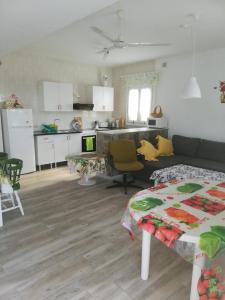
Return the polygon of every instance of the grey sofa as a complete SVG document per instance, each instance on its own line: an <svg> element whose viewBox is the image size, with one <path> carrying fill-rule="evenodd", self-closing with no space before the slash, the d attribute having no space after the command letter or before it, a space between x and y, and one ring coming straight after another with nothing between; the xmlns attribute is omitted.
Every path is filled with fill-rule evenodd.
<svg viewBox="0 0 225 300"><path fill-rule="evenodd" d="M225 173L225 143L206 140L198 138L191 138L178 135L173 135L172 139L174 150L174 155L168 157L166 156L158 157L159 161L145 161L141 155L139 158L144 165L144 170L138 173L135 177L140 180L149 181L149 178L154 171L160 169L172 166L178 164L184 164L202 168L206 169L213 170Z"/></svg>

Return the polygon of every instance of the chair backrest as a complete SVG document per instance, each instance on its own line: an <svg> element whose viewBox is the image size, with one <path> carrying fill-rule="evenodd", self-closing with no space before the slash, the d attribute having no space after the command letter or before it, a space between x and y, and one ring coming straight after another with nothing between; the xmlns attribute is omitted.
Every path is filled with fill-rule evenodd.
<svg viewBox="0 0 225 300"><path fill-rule="evenodd" d="M5 161L4 165L3 170L4 175L7 176L11 183L14 190L16 190L20 189L20 180L21 172L23 165L23 161L19 159L13 158Z"/></svg>
<svg viewBox="0 0 225 300"><path fill-rule="evenodd" d="M0 169L2 169L4 165L4 163L8 158L8 154L4 152L0 152Z"/></svg>
<svg viewBox="0 0 225 300"><path fill-rule="evenodd" d="M119 140L114 140L110 143L109 148L110 155L112 156L113 160L114 163L119 162L127 163L130 162L137 161L136 149L135 144L133 140L123 139L117 139Z"/></svg>

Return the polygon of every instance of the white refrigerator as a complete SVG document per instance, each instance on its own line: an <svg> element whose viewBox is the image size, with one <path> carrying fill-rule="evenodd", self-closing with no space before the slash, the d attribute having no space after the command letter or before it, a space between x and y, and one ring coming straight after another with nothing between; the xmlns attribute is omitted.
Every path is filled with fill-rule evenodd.
<svg viewBox="0 0 225 300"><path fill-rule="evenodd" d="M4 151L7 152L10 158L18 158L23 160L23 165L22 174L33 172L35 171L35 156L34 143L33 128L32 109L2 109L2 119Z"/></svg>

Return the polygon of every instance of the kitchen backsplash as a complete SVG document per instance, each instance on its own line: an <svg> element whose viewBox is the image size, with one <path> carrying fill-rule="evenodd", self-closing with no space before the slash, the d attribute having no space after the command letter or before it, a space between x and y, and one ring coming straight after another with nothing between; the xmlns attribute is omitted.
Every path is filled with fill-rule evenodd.
<svg viewBox="0 0 225 300"><path fill-rule="evenodd" d="M72 120L75 116L78 117L78 116L82 118L83 126L84 129L89 129L93 127L93 122L96 120L100 121L104 121L108 119L111 119L111 115L113 115L109 112L103 112L83 111L76 112L75 110L72 114L72 112L62 113L63 112L55 113L47 113L42 112L37 115L35 114L33 115L34 121L34 129L38 131L41 127L42 122L43 123L47 124L51 123L55 120L58 125L59 129L66 129L70 128L70 124Z"/></svg>
<svg viewBox="0 0 225 300"><path fill-rule="evenodd" d="M38 89L40 81L48 81L69 82L73 83L74 90L74 94L78 93L80 97L79 101L84 103L87 102L87 87L94 85L102 85L102 78L103 74L108 74L110 79L112 71L111 68L105 68L92 65L78 64L67 61L60 60L39 56L35 54L30 54L21 51L1 58L2 64L0 68L0 94L8 96L14 92L21 100L25 108L32 108L35 129L39 129L42 123L52 123L56 118L61 120L57 121L61 129L68 129L71 122L74 116L78 116L82 117L83 125L84 128L91 128L92 123L96 120L103 121L107 119L111 119L111 113L86 111L62 112L44 112L40 110L40 101L41 101Z"/></svg>

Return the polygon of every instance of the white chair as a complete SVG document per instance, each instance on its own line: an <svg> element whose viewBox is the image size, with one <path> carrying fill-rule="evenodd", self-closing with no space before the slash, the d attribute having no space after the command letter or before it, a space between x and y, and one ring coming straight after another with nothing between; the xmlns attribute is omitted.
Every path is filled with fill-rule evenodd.
<svg viewBox="0 0 225 300"><path fill-rule="evenodd" d="M18 191L20 188L20 177L23 164L22 160L18 159L8 159L4 164L3 171L4 177L5 175L6 180L3 180L1 184L0 205L0 227L3 226L3 213L7 212L12 210L19 209L22 215L24 215L23 207L22 206L19 195L18 196Z"/></svg>

